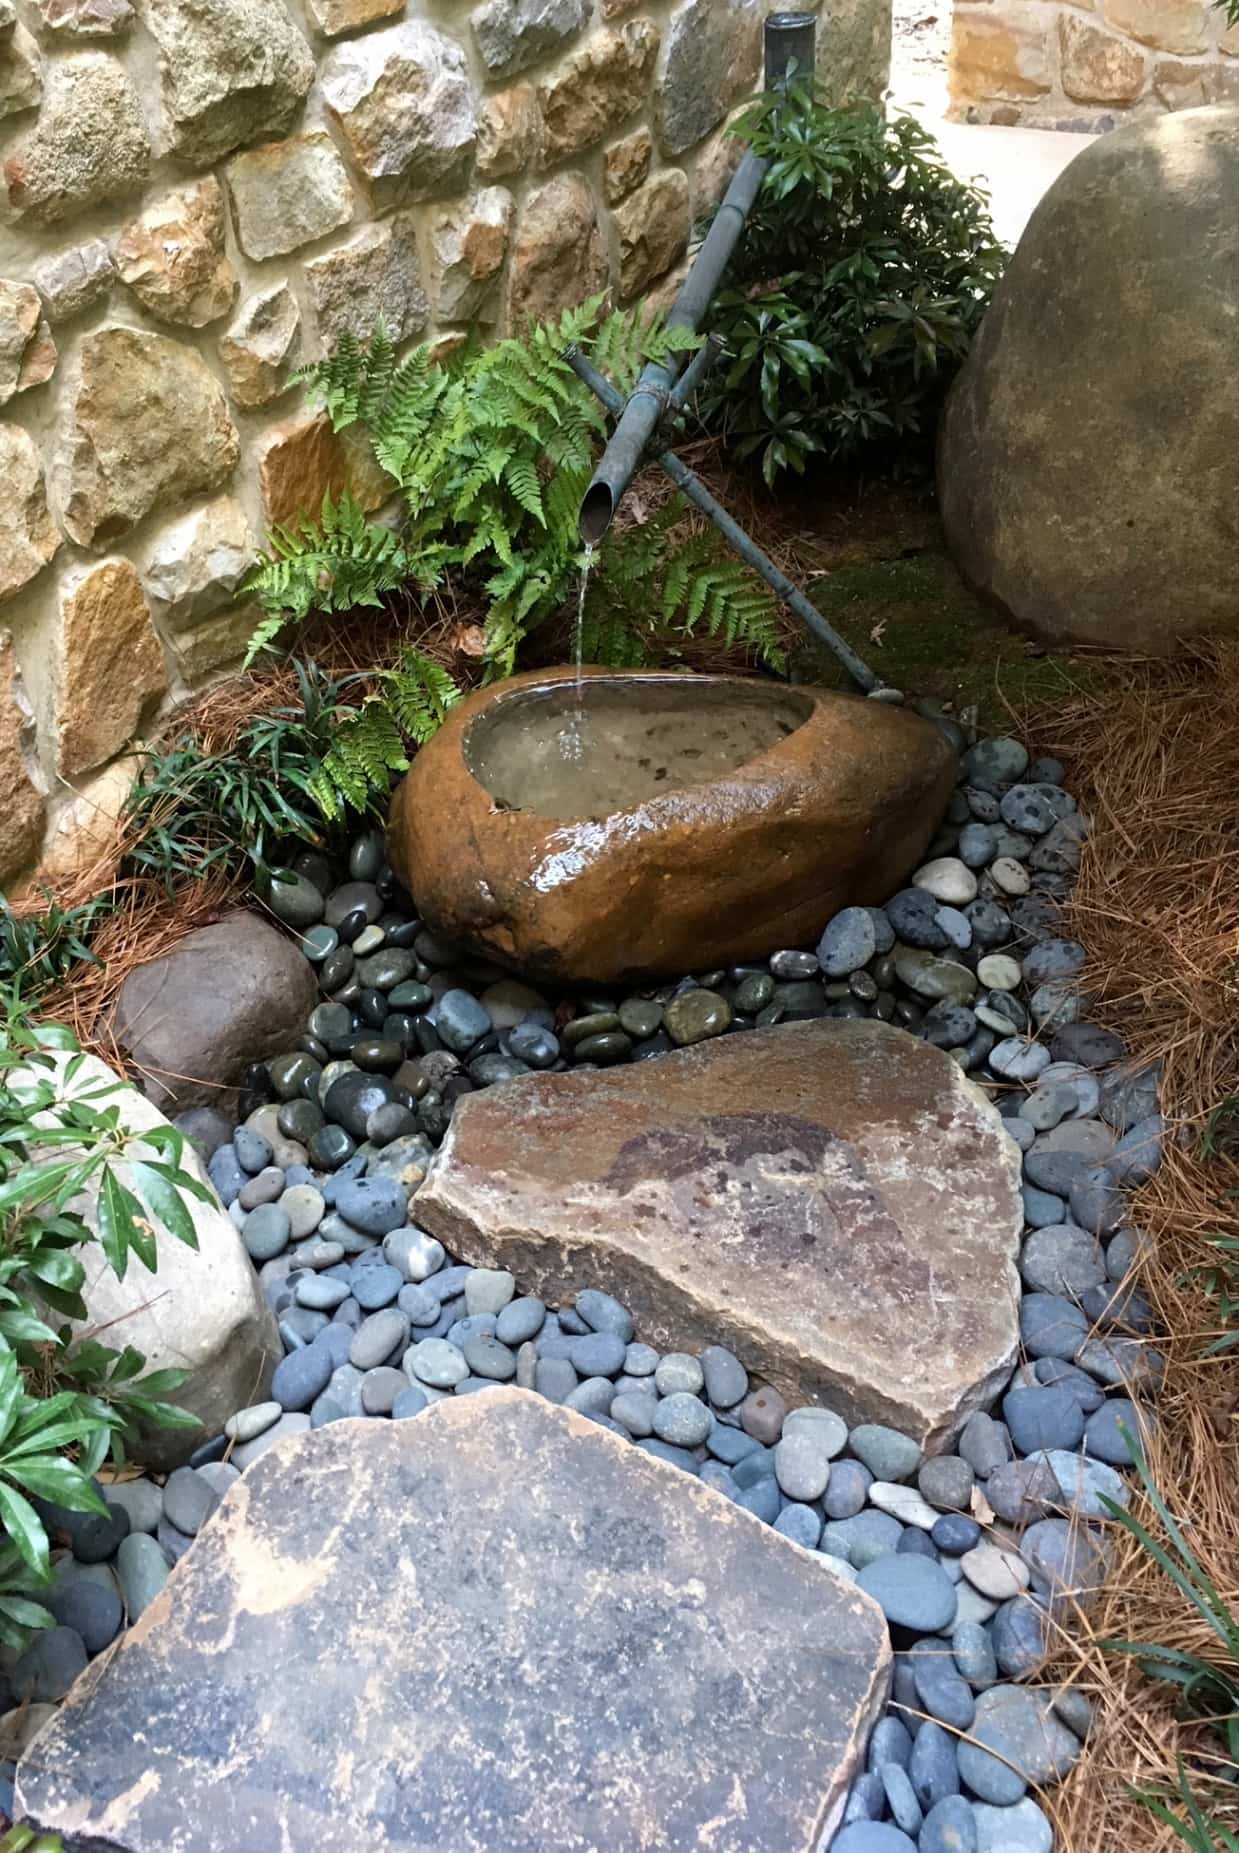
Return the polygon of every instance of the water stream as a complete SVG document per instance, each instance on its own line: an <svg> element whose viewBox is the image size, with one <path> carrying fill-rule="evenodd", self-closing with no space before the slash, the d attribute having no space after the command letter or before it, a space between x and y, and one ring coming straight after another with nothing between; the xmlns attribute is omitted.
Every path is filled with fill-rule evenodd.
<svg viewBox="0 0 1239 1853"><path fill-rule="evenodd" d="M561 744L563 759L573 763L583 762L585 755L585 721L583 687L583 656L585 607L589 580L594 560L595 546L586 542L583 553L574 634L573 657L575 672L575 697L573 707L562 730Z"/></svg>

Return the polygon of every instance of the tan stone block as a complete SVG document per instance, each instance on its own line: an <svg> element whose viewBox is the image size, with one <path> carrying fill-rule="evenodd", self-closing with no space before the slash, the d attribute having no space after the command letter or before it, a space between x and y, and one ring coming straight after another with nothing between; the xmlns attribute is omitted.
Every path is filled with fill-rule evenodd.
<svg viewBox="0 0 1239 1853"><path fill-rule="evenodd" d="M233 401L245 410L260 407L287 390L301 354L301 313L288 285L282 283L244 302L236 317L219 342L219 352Z"/></svg>
<svg viewBox="0 0 1239 1853"><path fill-rule="evenodd" d="M1146 61L1144 55L1121 39L1070 15L1062 15L1059 20L1060 70L1062 88L1074 101L1118 105L1131 103L1139 96L1144 80Z"/></svg>
<svg viewBox="0 0 1239 1853"><path fill-rule="evenodd" d="M615 29L603 29L567 57L540 86L539 95L544 127L542 161L548 166L596 144L640 105L648 88L660 40L659 30L651 19L634 19Z"/></svg>
<svg viewBox="0 0 1239 1853"><path fill-rule="evenodd" d="M246 255L256 260L286 254L351 222L355 201L345 165L329 134L320 132L298 135L265 144L234 157L225 171L236 217L237 239Z"/></svg>
<svg viewBox="0 0 1239 1853"><path fill-rule="evenodd" d="M958 13L953 16L949 76L952 101L999 99L1019 101L1041 96L1051 88L1052 78L1048 28Z"/></svg>
<svg viewBox="0 0 1239 1853"><path fill-rule="evenodd" d="M225 251L225 206L222 186L213 176L209 176L160 196L124 227L112 252L117 272L145 309L159 320L199 328L229 312L236 298L239 282Z"/></svg>
<svg viewBox="0 0 1239 1853"><path fill-rule="evenodd" d="M669 169L658 173L616 210L614 217L619 238L620 260L620 298L625 301L632 300L671 267L687 246L691 222L687 178L681 169Z"/></svg>
<svg viewBox="0 0 1239 1853"><path fill-rule="evenodd" d="M1227 65L1213 63L1207 66L1206 90L1208 103L1214 104L1239 100L1239 72Z"/></svg>
<svg viewBox="0 0 1239 1853"><path fill-rule="evenodd" d="M62 396L62 428L52 468L53 493L70 536L84 546L103 548L117 540L154 508L218 488L234 470L239 458L239 440L219 384L197 352L165 336L114 324L95 330L81 339L75 371Z"/></svg>
<svg viewBox="0 0 1239 1853"><path fill-rule="evenodd" d="M430 221L429 232L434 261L436 316L441 320L496 320L495 284L506 253L514 211L512 195L504 188L492 186L435 212Z"/></svg>
<svg viewBox="0 0 1239 1853"><path fill-rule="evenodd" d="M441 196L458 189L467 179L476 140L478 107L463 49L456 40L423 19L406 19L395 25L334 46L320 68L320 90L375 203L382 208Z"/></svg>
<svg viewBox="0 0 1239 1853"><path fill-rule="evenodd" d="M653 141L649 129L642 126L608 148L604 156L604 192L608 204L616 205L647 179L652 159Z"/></svg>
<svg viewBox="0 0 1239 1853"><path fill-rule="evenodd" d="M71 801L57 812L43 846L43 852L32 876L19 892L17 898L37 893L39 888L78 879L89 870L114 863L120 848L121 820L126 799L143 762L140 754L130 753L115 760L80 786Z"/></svg>
<svg viewBox="0 0 1239 1853"><path fill-rule="evenodd" d="M116 559L81 567L62 584L56 652L55 709L58 772L68 779L90 770L120 751L133 735L145 705L167 689L163 651L153 627L137 570L128 560Z"/></svg>
<svg viewBox="0 0 1239 1853"><path fill-rule="evenodd" d="M127 31L135 15L128 0L35 0L39 13L48 31L78 38L116 38Z"/></svg>
<svg viewBox="0 0 1239 1853"><path fill-rule="evenodd" d="M1103 16L1109 26L1142 43L1163 51L1181 54L1197 53L1206 49L1208 42L1207 10L1200 0L1104 0Z"/></svg>
<svg viewBox="0 0 1239 1853"><path fill-rule="evenodd" d="M142 582L155 619L166 629L177 632L193 629L205 618L231 602L258 558L258 549L240 503L232 496L219 496L169 523L146 549L141 564Z"/></svg>
<svg viewBox="0 0 1239 1853"><path fill-rule="evenodd" d="M545 320L593 296L606 286L608 269L592 191L582 175L571 172L551 180L528 197L518 222L509 275L509 320L514 327L528 319Z"/></svg>
<svg viewBox="0 0 1239 1853"><path fill-rule="evenodd" d="M1218 50L1230 56L1239 57L1239 25L1229 27L1218 35L1217 42Z"/></svg>
<svg viewBox="0 0 1239 1853"><path fill-rule="evenodd" d="M119 60L108 53L80 50L49 65L39 114L31 130L10 148L2 168L10 206L15 214L37 225L51 225L68 216L128 193L146 181L151 155L149 133L135 90Z"/></svg>
<svg viewBox="0 0 1239 1853"><path fill-rule="evenodd" d="M106 293L115 277L111 256L104 239L95 239L61 253L35 266L30 275L42 298L49 321L55 324L66 320L90 306Z"/></svg>
<svg viewBox="0 0 1239 1853"><path fill-rule="evenodd" d="M160 0L142 7L144 25L158 44L164 126L173 155L195 166L208 167L257 137L283 135L290 129L315 79L315 63L311 48L280 0Z"/></svg>
<svg viewBox="0 0 1239 1853"><path fill-rule="evenodd" d="M323 343L330 349L348 332L360 342L368 340L381 316L390 337L398 344L425 327L430 309L421 278L414 214L402 213L380 223L368 225L348 241L305 264L304 275Z"/></svg>
<svg viewBox="0 0 1239 1853"><path fill-rule="evenodd" d="M268 430L258 447L258 474L266 518L269 525L288 525L301 513L317 520L326 493L336 499L346 487L366 512L379 507L392 493L396 485L376 463L368 442L352 430L334 435L325 414L308 420L287 421Z"/></svg>
<svg viewBox="0 0 1239 1853"><path fill-rule="evenodd" d="M1185 63L1177 61L1165 61L1154 65L1151 78L1151 91L1167 109L1173 110L1202 106L1211 101L1209 80L1212 74L1208 65L1201 63Z"/></svg>
<svg viewBox="0 0 1239 1853"><path fill-rule="evenodd" d="M218 671L240 665L244 659L250 638L263 618L263 612L258 606L247 604L236 606L209 619L188 632L178 634L170 639L169 646L179 675L188 686L193 687Z"/></svg>
<svg viewBox="0 0 1239 1853"><path fill-rule="evenodd" d="M0 631L0 793L4 794L0 824L0 882L7 882L35 859L42 841L45 811L44 800L29 774L26 749L33 737L33 717L23 694L11 633Z"/></svg>
<svg viewBox="0 0 1239 1853"><path fill-rule="evenodd" d="M43 471L39 454L30 436L22 428L0 423L0 602L10 597L28 583L54 557L62 538L49 512Z"/></svg>
<svg viewBox="0 0 1239 1853"><path fill-rule="evenodd" d="M31 284L0 279L0 406L17 394L43 383L51 376L56 362L57 350L37 292Z"/></svg>
<svg viewBox="0 0 1239 1853"><path fill-rule="evenodd" d="M493 180L514 175L534 165L539 156L542 128L536 92L532 84L522 81L488 98L482 107L479 118L477 140L477 172L481 178Z"/></svg>
<svg viewBox="0 0 1239 1853"><path fill-rule="evenodd" d="M697 156L693 172L692 189L693 215L704 213L722 198L745 151L745 142L726 127L702 147Z"/></svg>
<svg viewBox="0 0 1239 1853"><path fill-rule="evenodd" d="M38 107L43 91L43 57L36 40L19 22L0 48L0 119Z"/></svg>
<svg viewBox="0 0 1239 1853"><path fill-rule="evenodd" d="M326 37L335 37L402 13L405 0L308 0L310 14L321 34Z"/></svg>

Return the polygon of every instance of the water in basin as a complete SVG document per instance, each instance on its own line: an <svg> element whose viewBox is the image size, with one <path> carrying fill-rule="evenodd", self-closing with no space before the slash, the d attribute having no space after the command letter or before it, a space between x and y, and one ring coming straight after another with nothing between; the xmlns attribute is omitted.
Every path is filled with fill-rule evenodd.
<svg viewBox="0 0 1239 1853"><path fill-rule="evenodd" d="M723 777L793 733L810 715L812 703L796 690L758 682L671 676L663 678L586 678L580 696L572 683L523 690L497 701L474 721L465 736L464 755L469 769L499 806L560 818L603 817L671 792Z"/></svg>

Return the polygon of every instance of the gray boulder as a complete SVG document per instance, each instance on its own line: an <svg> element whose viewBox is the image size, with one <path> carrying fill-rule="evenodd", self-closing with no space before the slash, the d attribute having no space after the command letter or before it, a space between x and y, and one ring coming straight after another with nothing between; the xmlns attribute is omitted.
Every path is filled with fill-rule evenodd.
<svg viewBox="0 0 1239 1853"><path fill-rule="evenodd" d="M1234 460L1239 451L1239 394L1234 365L1234 304L1239 298L1239 243L1234 234L1235 199L1239 194L1239 106L1225 105L1143 119L1099 138L1068 165L1031 218L946 405L939 450L939 497L948 540L965 578L1037 637L1164 653L1189 633L1239 630L1239 529L1233 519Z"/></svg>
<svg viewBox="0 0 1239 1853"><path fill-rule="evenodd" d="M245 1065L270 1058L295 1046L319 994L313 971L294 941L255 914L242 911L190 933L169 952L136 969L121 987L112 1024L117 1043L140 1073L145 1093L162 1111L173 1115L202 1104L225 1109L233 1104Z"/></svg>

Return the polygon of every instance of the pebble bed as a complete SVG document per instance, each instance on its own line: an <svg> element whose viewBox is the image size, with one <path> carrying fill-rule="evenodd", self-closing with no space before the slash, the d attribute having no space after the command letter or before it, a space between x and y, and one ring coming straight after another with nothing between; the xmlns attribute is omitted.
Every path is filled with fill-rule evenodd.
<svg viewBox="0 0 1239 1853"><path fill-rule="evenodd" d="M830 921L818 945L640 993L552 999L467 957L422 926L385 866L377 833L354 842L344 882L318 854L303 854L274 903L317 968L323 994L299 1047L248 1074L237 1127L204 1110L184 1116L254 1263L286 1348L267 1402L240 1411L161 1487L147 1478L105 1488L110 1515L50 1514L71 1541L50 1600L59 1626L36 1639L7 1674L13 1702L52 1703L152 1598L232 1480L282 1435L347 1417L413 1419L433 1402L511 1381L567 1405L700 1479L864 1588L883 1607L897 1652L891 1703L875 1730L830 1853L1049 1853L1053 1831L1028 1786L1053 1784L1073 1766L1091 1722L1084 1694L1020 1683L1045 1657L1050 1632L1106 1575L1105 1500L1127 1503L1128 1434L1143 1430L1162 1370L1147 1303L1128 1280L1142 1240L1125 1222L1124 1189L1148 1177L1161 1155L1155 1075L1123 1068L1119 1039L1086 1019L1077 981L1086 955L1058 926L1088 825L1061 784L1062 768L1007 738L968 743L952 719L929 712L962 752L962 777L926 864L884 908L849 907ZM829 1408L790 1408L724 1347L663 1355L641 1341L628 1311L596 1283L583 1281L572 1304L549 1308L505 1271L466 1267L408 1220L408 1202L463 1093L532 1071L640 1060L753 1025L872 1014L941 1046L991 1092L1024 1156L1022 1361L992 1411L971 1416L952 1454L924 1457L915 1441L882 1425L849 1426Z"/></svg>

